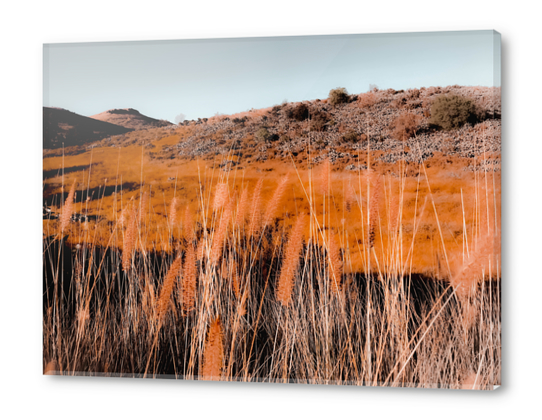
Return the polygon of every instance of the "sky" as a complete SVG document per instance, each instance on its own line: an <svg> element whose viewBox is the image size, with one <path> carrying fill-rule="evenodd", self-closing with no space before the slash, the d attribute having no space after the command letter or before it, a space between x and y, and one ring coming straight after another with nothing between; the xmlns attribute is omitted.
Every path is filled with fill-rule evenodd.
<svg viewBox="0 0 542 420"><path fill-rule="evenodd" d="M283 37L150 41L55 44L44 44L44 85L43 106L64 108L87 117L114 108L133 108L148 116L173 122L180 113L188 119L210 117L216 114L231 114L248 110L268 107L287 101L292 102L326 98L332 88L343 87L354 94L368 91L371 84L381 89L402 89L451 85L480 86L500 86L500 35L493 31L475 31Z"/></svg>

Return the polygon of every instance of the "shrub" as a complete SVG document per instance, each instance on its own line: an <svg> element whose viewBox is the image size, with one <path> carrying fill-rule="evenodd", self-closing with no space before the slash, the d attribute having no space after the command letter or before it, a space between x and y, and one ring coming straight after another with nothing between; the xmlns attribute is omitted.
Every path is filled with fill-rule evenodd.
<svg viewBox="0 0 542 420"><path fill-rule="evenodd" d="M468 122L473 124L477 121L476 114L476 106L472 100L458 95L439 95L433 102L431 106L431 116L429 122L429 124L439 127L445 130L449 130L460 127Z"/></svg>
<svg viewBox="0 0 542 420"><path fill-rule="evenodd" d="M321 112L317 112L313 114L312 113L310 120L310 130L312 131L316 131L320 132L325 131L326 127L328 123L328 118L326 113Z"/></svg>
<svg viewBox="0 0 542 420"><path fill-rule="evenodd" d="M270 134L267 140L267 141L274 142L278 141L280 137L278 136L280 135L274 134Z"/></svg>
<svg viewBox="0 0 542 420"><path fill-rule="evenodd" d="M404 96L408 99L410 100L415 99L419 99L420 95L420 90L416 89L410 89L406 91Z"/></svg>
<svg viewBox="0 0 542 420"><path fill-rule="evenodd" d="M309 117L309 109L307 105L302 103L293 108L291 111L291 115L290 118L292 118L298 121L302 121L305 120Z"/></svg>
<svg viewBox="0 0 542 420"><path fill-rule="evenodd" d="M392 137L398 140L404 141L407 140L415 134L418 128L421 118L420 116L412 113L404 113L397 117L392 124L393 131L392 132Z"/></svg>
<svg viewBox="0 0 542 420"><path fill-rule="evenodd" d="M406 98L402 97L392 100L390 104L392 108L399 109L400 109L406 106L407 102Z"/></svg>
<svg viewBox="0 0 542 420"><path fill-rule="evenodd" d="M268 131L267 127L262 127L256 131L255 136L254 136L256 141L260 142L264 142L268 141L271 137L271 133Z"/></svg>
<svg viewBox="0 0 542 420"><path fill-rule="evenodd" d="M329 93L328 100L331 105L334 106L348 102L349 98L347 90L344 88L335 88L337 89L332 89Z"/></svg>
<svg viewBox="0 0 542 420"><path fill-rule="evenodd" d="M359 138L360 138L358 133L352 130L351 130L341 136L341 140L344 142L349 143L354 143L358 142Z"/></svg>
<svg viewBox="0 0 542 420"><path fill-rule="evenodd" d="M244 126L245 122L249 119L245 116L241 118L234 118L231 120L234 124L238 124Z"/></svg>
<svg viewBox="0 0 542 420"><path fill-rule="evenodd" d="M377 97L375 93L372 92L369 92L358 95L357 101L360 108L368 108L372 106L377 103Z"/></svg>

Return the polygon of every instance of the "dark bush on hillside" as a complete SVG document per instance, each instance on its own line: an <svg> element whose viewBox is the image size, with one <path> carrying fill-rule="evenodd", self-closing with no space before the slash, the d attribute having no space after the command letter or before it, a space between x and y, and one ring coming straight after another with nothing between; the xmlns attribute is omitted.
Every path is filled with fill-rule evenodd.
<svg viewBox="0 0 542 420"><path fill-rule="evenodd" d="M404 141L415 135L421 120L421 116L411 113L403 113L393 121L392 126L392 137L398 140Z"/></svg>
<svg viewBox="0 0 542 420"><path fill-rule="evenodd" d="M295 120L300 121L306 120L309 116L309 109L307 105L302 103L301 103L290 110L289 115L289 117L295 119Z"/></svg>
<svg viewBox="0 0 542 420"><path fill-rule="evenodd" d="M444 130L449 130L458 128L462 126L466 123L476 123L477 117L476 106L472 100L458 95L441 95L434 100L431 106L431 116L429 120L429 124L440 128Z"/></svg>
<svg viewBox="0 0 542 420"><path fill-rule="evenodd" d="M235 124L239 124L244 126L244 123L249 119L245 116L241 118L233 118L232 121Z"/></svg>
<svg viewBox="0 0 542 420"><path fill-rule="evenodd" d="M334 106L341 104L346 103L349 101L349 96L347 90L344 88L338 88L336 89L332 89L329 93L328 100L331 105Z"/></svg>
<svg viewBox="0 0 542 420"><path fill-rule="evenodd" d="M310 115L310 119L309 128L312 131L322 132L325 131L329 121L326 113L318 111Z"/></svg>
<svg viewBox="0 0 542 420"><path fill-rule="evenodd" d="M404 95L408 100L417 99L420 97L420 90L416 89L410 89L406 91Z"/></svg>

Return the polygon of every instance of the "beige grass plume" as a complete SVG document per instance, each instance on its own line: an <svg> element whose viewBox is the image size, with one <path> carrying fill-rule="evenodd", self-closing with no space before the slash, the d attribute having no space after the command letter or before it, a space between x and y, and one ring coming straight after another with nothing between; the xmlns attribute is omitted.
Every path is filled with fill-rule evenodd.
<svg viewBox="0 0 542 420"><path fill-rule="evenodd" d="M208 249L207 241L203 239L198 242L196 254L196 260L200 261L204 259L207 255Z"/></svg>
<svg viewBox="0 0 542 420"><path fill-rule="evenodd" d="M156 306L155 295L154 287L152 283L147 279L143 288L142 299L142 306L144 311L148 317L151 317Z"/></svg>
<svg viewBox="0 0 542 420"><path fill-rule="evenodd" d="M149 194L146 190L140 198L139 220L140 222L144 221L148 211L149 199Z"/></svg>
<svg viewBox="0 0 542 420"><path fill-rule="evenodd" d="M239 315L243 317L246 313L246 300L243 294L237 266L233 257L230 255L229 262L229 266L231 270L231 278L233 291L236 298L240 302L239 311Z"/></svg>
<svg viewBox="0 0 542 420"><path fill-rule="evenodd" d="M194 228L194 221L192 213L188 204L186 207L183 223L183 233L186 241L190 243L191 242L195 239Z"/></svg>
<svg viewBox="0 0 542 420"><path fill-rule="evenodd" d="M118 223L119 225L124 227L129 221L130 217L130 213L132 209L132 205L133 203L134 197L132 197L129 203L124 206L118 219Z"/></svg>
<svg viewBox="0 0 542 420"><path fill-rule="evenodd" d="M248 188L244 188L241 194L241 195L237 208L236 216L235 221L235 226L242 226L244 223L245 218L248 206Z"/></svg>
<svg viewBox="0 0 542 420"><path fill-rule="evenodd" d="M197 281L196 262L196 255L195 250L192 244L189 244L187 248L183 269L183 275L181 289L183 308L183 313L187 314L195 308L195 302Z"/></svg>
<svg viewBox="0 0 542 420"><path fill-rule="evenodd" d="M232 214L232 205L231 200L227 205L222 214L219 224L218 228L215 232L213 237L213 241L211 249L211 263L216 264L219 260L222 253L223 246L226 236L227 230Z"/></svg>
<svg viewBox="0 0 542 420"><path fill-rule="evenodd" d="M75 192L76 180L74 180L69 192L68 196L66 200L60 217L60 229L62 233L68 226L70 222L70 219L74 209L74 204Z"/></svg>
<svg viewBox="0 0 542 420"><path fill-rule="evenodd" d="M288 175L285 175L281 180L278 186L275 191L273 196L267 207L264 217L263 224L265 226L269 226L275 217L284 196L287 188L288 179Z"/></svg>
<svg viewBox="0 0 542 420"><path fill-rule="evenodd" d="M232 256L230 256L229 261L229 267L230 267L232 271L231 276L232 281L232 285L235 297L239 300L241 299L241 287L238 273L237 266L235 263L235 261Z"/></svg>
<svg viewBox="0 0 542 420"><path fill-rule="evenodd" d="M171 202L169 212L169 223L171 227L174 227L176 223L177 215L177 208L178 200L175 196Z"/></svg>
<svg viewBox="0 0 542 420"><path fill-rule="evenodd" d="M262 201L261 193L262 193L263 182L263 178L260 178L254 190L250 215L249 235L255 234L259 229L261 221Z"/></svg>
<svg viewBox="0 0 542 420"><path fill-rule="evenodd" d="M164 280L157 304L157 315L158 323L161 324L170 306L170 302L172 293L178 276L179 276L181 267L181 259L179 255L173 262L170 267Z"/></svg>
<svg viewBox="0 0 542 420"><path fill-rule="evenodd" d="M300 254L302 250L303 242L303 236L306 220L305 214L299 215L291 232L285 252L285 256L283 262L277 288L276 295L277 300L284 306L288 306L291 300L291 297L294 284L295 275L298 267Z"/></svg>
<svg viewBox="0 0 542 420"><path fill-rule="evenodd" d="M390 233L394 234L396 233L399 226L400 208L399 202L399 198L393 198L391 202L390 208L389 219L389 225Z"/></svg>
<svg viewBox="0 0 542 420"><path fill-rule="evenodd" d="M221 182L216 185L215 191L215 195L213 203L213 210L216 211L220 209L227 203L229 196L228 184L227 183L223 183Z"/></svg>
<svg viewBox="0 0 542 420"><path fill-rule="evenodd" d="M210 325L204 350L204 358L202 370L202 375L204 380L219 380L222 374L223 361L224 357L224 353L222 331L221 322L218 316Z"/></svg>
<svg viewBox="0 0 542 420"><path fill-rule="evenodd" d="M137 217L135 209L132 207L128 217L127 226L124 237L123 245L122 262L123 271L126 272L128 271L131 265L132 254L135 247L137 232Z"/></svg>
<svg viewBox="0 0 542 420"><path fill-rule="evenodd" d="M474 288L483 275L490 276L489 270L490 264L494 259L495 255L499 252L496 248L495 244L496 240L494 233L491 231L478 240L476 249L472 252L470 256L451 279L450 282L454 288L460 300L465 301L472 292Z"/></svg>

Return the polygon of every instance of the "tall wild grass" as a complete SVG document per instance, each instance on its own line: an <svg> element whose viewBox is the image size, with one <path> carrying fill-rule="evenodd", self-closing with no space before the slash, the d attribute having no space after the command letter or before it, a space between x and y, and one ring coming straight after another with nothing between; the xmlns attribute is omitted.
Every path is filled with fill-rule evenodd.
<svg viewBox="0 0 542 420"><path fill-rule="evenodd" d="M328 161L312 170L308 184L293 176L280 180L268 202L261 190L274 182L263 178L237 186L226 176L207 182L202 179L197 212L175 197L162 221L154 216L148 189L142 188L139 200L123 200L119 190L116 218L110 221L107 246L99 245L91 222L75 223L69 219L72 213L83 209L86 203L74 204L75 181L63 205L59 223L44 225L44 281L43 358L45 371L65 375L113 375L223 380L491 389L500 382L500 306L499 227L489 174L478 175L475 209L462 208L457 217L461 223L467 211L475 211L475 224L463 226L463 251L455 268L444 246L443 273L438 279L412 273L411 263L422 216L433 212L442 236L437 208L430 192L430 180L419 175L418 183L427 185L430 194L416 198L413 220L405 220L404 172L392 186L391 178L371 171L359 171L356 176L336 181ZM364 232L355 249L349 246L350 225L331 223L330 216L333 206L341 206ZM291 200L291 185L297 183L302 187L310 212L283 213L285 200ZM353 258L361 259L363 270L349 270ZM403 226L408 223L414 227L408 242ZM151 238L160 238L162 247L154 247Z"/></svg>

